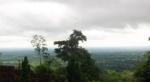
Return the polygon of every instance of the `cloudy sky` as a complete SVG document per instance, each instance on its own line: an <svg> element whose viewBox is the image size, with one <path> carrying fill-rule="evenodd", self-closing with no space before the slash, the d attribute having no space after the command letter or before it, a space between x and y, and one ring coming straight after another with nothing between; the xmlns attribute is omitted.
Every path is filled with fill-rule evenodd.
<svg viewBox="0 0 150 82"><path fill-rule="evenodd" d="M74 29L82 30L83 33L87 36L88 40L82 45L86 47L133 47L150 46L150 42L147 40L150 35L150 0L0 0L0 48L20 48L18 47L25 48L32 47L30 42L33 35L38 34L45 36L47 40L49 47L53 47L53 41L66 39L67 37L72 31Z"/></svg>

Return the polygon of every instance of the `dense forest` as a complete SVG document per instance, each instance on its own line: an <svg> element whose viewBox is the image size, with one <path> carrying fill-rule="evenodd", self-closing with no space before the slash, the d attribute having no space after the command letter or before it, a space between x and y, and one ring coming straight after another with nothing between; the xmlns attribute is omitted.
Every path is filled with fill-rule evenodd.
<svg viewBox="0 0 150 82"><path fill-rule="evenodd" d="M54 53L49 53L51 52L48 47L46 43L46 38L41 35L34 35L32 41L31 39L31 43L33 46L34 50L34 54L31 55L36 55L37 59L35 60L29 56L25 56L22 61L22 59L20 59L19 64L15 66L16 68L14 69L18 69L22 71L20 71L21 82L31 82L30 77L31 73L35 73L38 74L43 73L48 74L56 78L51 82L149 82L150 80L150 52L148 51L144 51L136 53L131 51L130 53L134 54L132 55L128 55L128 53L124 54L121 52L114 53L110 52L112 54L109 54L109 55L104 52L99 53L101 52L96 51L91 53L91 52L81 46L80 45L81 42L87 41L87 37L80 31L76 30L73 30L73 32L67 39L59 41L54 41L54 45L58 46L54 49ZM102 54L100 57L98 53ZM143 54L144 55L139 55L139 54ZM30 61L34 61L34 63L32 62ZM3 60L0 61L3 62ZM24 53L23 51L22 54ZM94 54L96 55L91 55ZM114 55L117 54L119 55Z"/></svg>

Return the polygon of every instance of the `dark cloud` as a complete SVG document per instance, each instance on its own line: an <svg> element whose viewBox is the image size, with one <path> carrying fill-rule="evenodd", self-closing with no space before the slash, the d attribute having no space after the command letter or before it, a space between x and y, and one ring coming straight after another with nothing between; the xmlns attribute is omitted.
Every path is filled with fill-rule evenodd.
<svg viewBox="0 0 150 82"><path fill-rule="evenodd" d="M141 23L145 22L148 23L150 22L150 16L149 18L150 8L150 1L148 0L45 0L48 1L56 1L62 3L64 3L73 7L78 11L80 15L78 19L78 24L89 27L95 25L93 26L106 27L114 27L121 28L125 26L127 24L135 25Z"/></svg>
<svg viewBox="0 0 150 82"><path fill-rule="evenodd" d="M0 9L0 27L1 25L0 30L1 28L0 33L2 35L16 35L20 34L21 35L25 33L32 32L43 33L47 33L51 35L57 33L57 35L58 35L64 32L64 31L71 30L74 25L75 21L73 20L74 18L74 13L70 8L63 4L49 3L50 2L42 3L26 2L22 2L20 3L13 3L2 5Z"/></svg>
<svg viewBox="0 0 150 82"><path fill-rule="evenodd" d="M50 7L49 6L45 6L45 7L39 9L40 10L34 9L34 6L28 5L26 6L31 6L31 8L31 9L27 7L23 8L26 9L25 11L22 9L23 12L19 13L19 16L15 15L16 16L9 16L9 14L5 15L5 13L2 15L1 13L0 15L3 19L2 21L9 27L14 27L19 32L16 32L12 29L5 29L10 33L22 33L28 31L39 31L49 33L60 33L60 34L66 31L74 29L78 29L82 30L86 29L90 29L107 28L124 28L127 24L129 25L133 25L133 27L137 27L135 25L142 23L149 23L150 21L149 12L150 14L150 1L148 0L22 0L22 1L30 3L30 2L34 4L35 3L37 2L42 4L43 2L45 3L54 2L63 4L70 8L67 12L68 13L69 13L71 9L71 16L69 17L65 12L64 16L69 18L65 18L59 19L57 20L61 20L57 23L54 22L55 18L52 18L47 15L51 15L51 12L46 7ZM15 8L23 7L20 5L16 7ZM40 11L45 9L46 8L46 11ZM38 5L42 7L44 5ZM44 14L44 13L48 13L49 14ZM76 11L74 12L73 13L72 11ZM13 0L16 1L18 0ZM30 10L32 11L27 11ZM16 11L11 11L14 12Z"/></svg>

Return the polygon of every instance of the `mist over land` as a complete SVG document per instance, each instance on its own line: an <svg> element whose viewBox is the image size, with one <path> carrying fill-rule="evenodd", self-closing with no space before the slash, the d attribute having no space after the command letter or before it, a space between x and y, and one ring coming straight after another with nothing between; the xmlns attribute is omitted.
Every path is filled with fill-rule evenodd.
<svg viewBox="0 0 150 82"><path fill-rule="evenodd" d="M149 47L118 47L102 47L96 48L96 47L94 48L87 48L87 49L91 54L92 58L95 59L96 62L98 66L104 70L114 70L118 71L129 70L134 69L137 65L137 64L143 57L144 53L148 51L149 49ZM38 61L38 57L39 57L36 52L35 52L33 48L2 48L0 49L1 55L1 60L4 62L1 62L5 65L14 65L18 64L18 61L22 59L23 59L24 56L27 56L29 59L31 63ZM49 51L52 57L55 55L54 50L54 48L49 48Z"/></svg>

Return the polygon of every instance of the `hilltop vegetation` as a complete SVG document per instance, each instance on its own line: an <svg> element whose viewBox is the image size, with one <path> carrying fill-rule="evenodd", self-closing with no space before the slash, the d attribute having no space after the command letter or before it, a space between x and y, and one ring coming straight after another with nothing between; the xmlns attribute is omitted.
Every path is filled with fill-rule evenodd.
<svg viewBox="0 0 150 82"><path fill-rule="evenodd" d="M9 65L15 65L16 69L20 69L21 71L21 78L22 82L30 82L30 74L33 73L40 74L42 73L52 75L56 79L52 82L58 82L58 80L62 82L148 82L150 79L150 74L149 76L150 68L150 53L145 50L137 50L139 51L133 50L129 51L124 49L117 51L111 49L111 51L107 50L103 50L99 51L98 49L96 50L92 50L92 52L89 48L88 50L79 45L80 42L83 42L87 40L86 36L80 31L76 30L74 30L72 34L66 39L61 41L55 41L54 44L57 45L57 48L49 50L45 37L44 37L40 35L36 35L34 36L32 41L31 42L34 48L34 50L27 50L25 51L23 50L18 53L13 50L4 54L2 54L3 59L1 59L2 64L13 63ZM13 55L9 58L9 54ZM20 64L21 62L21 67L19 66Z"/></svg>

